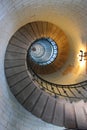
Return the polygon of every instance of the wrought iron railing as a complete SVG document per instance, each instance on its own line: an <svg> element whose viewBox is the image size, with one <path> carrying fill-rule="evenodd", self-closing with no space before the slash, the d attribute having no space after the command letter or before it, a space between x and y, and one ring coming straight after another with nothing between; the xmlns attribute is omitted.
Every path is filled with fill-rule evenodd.
<svg viewBox="0 0 87 130"><path fill-rule="evenodd" d="M31 69L29 70L33 77L34 82L36 82L38 87L42 89L43 90L56 98L61 97L63 97L67 99L72 99L72 100L74 99L79 100L77 99L82 99L86 100L87 98L87 80L85 81L74 84L70 84L66 85L57 84L47 81L42 78L36 73Z"/></svg>

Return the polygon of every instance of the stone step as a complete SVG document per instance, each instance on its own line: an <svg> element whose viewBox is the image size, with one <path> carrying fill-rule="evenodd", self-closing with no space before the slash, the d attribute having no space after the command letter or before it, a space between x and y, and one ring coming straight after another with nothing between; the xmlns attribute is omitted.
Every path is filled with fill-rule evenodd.
<svg viewBox="0 0 87 130"><path fill-rule="evenodd" d="M9 79L8 77L8 82L10 86L14 86L16 84L20 81L20 82L24 79L28 77L28 78L30 81L27 71L25 71L23 72L18 74L10 77Z"/></svg>
<svg viewBox="0 0 87 130"><path fill-rule="evenodd" d="M75 110L76 120L77 125L78 129L87 129L87 119L83 108L85 104L82 99L81 101L74 103L73 104Z"/></svg>
<svg viewBox="0 0 87 130"><path fill-rule="evenodd" d="M22 31L22 34L20 30L18 31L14 34L14 38L15 37L19 39L25 43L28 44L29 42L30 41L26 38L25 33L24 35Z"/></svg>
<svg viewBox="0 0 87 130"><path fill-rule="evenodd" d="M64 126L64 113L65 109L64 111L65 102L58 102L58 100L57 100L55 108L54 116L53 120L53 124L61 126Z"/></svg>
<svg viewBox="0 0 87 130"><path fill-rule="evenodd" d="M70 103L66 103L65 106L65 115L64 124L66 128L72 128L73 129L77 127L76 124L75 112L72 104Z"/></svg>
<svg viewBox="0 0 87 130"><path fill-rule="evenodd" d="M44 111L42 117L41 117L44 121L49 122L51 123L53 119L53 117L55 106L55 99L51 97L50 96L44 109Z"/></svg>
<svg viewBox="0 0 87 130"><path fill-rule="evenodd" d="M47 95L45 92L43 92L39 99L37 103L32 111L32 113L36 115L37 117L41 117L41 115L43 111L45 105L48 97L48 93Z"/></svg>
<svg viewBox="0 0 87 130"><path fill-rule="evenodd" d="M74 87L70 89L72 90L71 91L75 94L74 95L79 98L83 98L83 97L79 91L77 90L79 89L75 89Z"/></svg>
<svg viewBox="0 0 87 130"><path fill-rule="evenodd" d="M31 38L31 43L37 39L37 37L36 37L34 32L30 23L29 24L28 23L26 27L25 25L25 28L27 32L28 33L30 38Z"/></svg>
<svg viewBox="0 0 87 130"><path fill-rule="evenodd" d="M26 70L26 67L24 66L20 66L18 67L10 68L5 70L7 77L9 77L22 72ZM19 60L19 62L20 62L20 61Z"/></svg>
<svg viewBox="0 0 87 130"><path fill-rule="evenodd" d="M18 82L14 85L11 87L11 90L14 95L17 95L23 91L27 86L31 84L32 81L31 80L29 77L27 77L25 78L19 82Z"/></svg>
<svg viewBox="0 0 87 130"><path fill-rule="evenodd" d="M18 53L26 53L27 50L26 49L15 45L9 44L7 48L8 51Z"/></svg>
<svg viewBox="0 0 87 130"><path fill-rule="evenodd" d="M7 60L9 61L5 61L5 67L6 69L9 68L18 66L25 65L25 61L24 60L20 60L20 62L19 62L16 60Z"/></svg>
<svg viewBox="0 0 87 130"><path fill-rule="evenodd" d="M86 115L87 113L87 102L85 102L84 105L83 109L84 109Z"/></svg>
<svg viewBox="0 0 87 130"><path fill-rule="evenodd" d="M43 37L44 35L42 26L42 22L40 20L37 24L37 26L40 37Z"/></svg>
<svg viewBox="0 0 87 130"><path fill-rule="evenodd" d="M77 89L81 94L83 97L83 99L86 99L87 97L87 93L86 88L87 86L82 87L84 86L80 87L77 88ZM84 88L85 88L85 89L84 90Z"/></svg>
<svg viewBox="0 0 87 130"><path fill-rule="evenodd" d="M34 33L34 35L37 39L41 38L40 35L40 33L37 26L38 23L34 22L32 22L31 26Z"/></svg>
<svg viewBox="0 0 87 130"><path fill-rule="evenodd" d="M34 84L32 83L26 87L25 88L22 92L17 95L16 97L21 104L25 104L24 103L35 90L36 88Z"/></svg>
<svg viewBox="0 0 87 130"><path fill-rule="evenodd" d="M32 111L32 108L33 110L40 97L42 93L42 91L40 89L36 88L34 92L29 96L23 105L28 111Z"/></svg>
<svg viewBox="0 0 87 130"><path fill-rule="evenodd" d="M83 108L86 118L87 121L87 102L85 102Z"/></svg>
<svg viewBox="0 0 87 130"><path fill-rule="evenodd" d="M32 33L28 32L27 30L29 27L28 24L24 27L19 30L19 32L28 40L27 45L29 45L29 43L31 44L34 39L33 38L34 33L33 30L32 30ZM31 28L32 29L32 28ZM32 36L31 36L32 35Z"/></svg>
<svg viewBox="0 0 87 130"><path fill-rule="evenodd" d="M21 59L26 59L26 52L25 54L17 53L7 52L6 55L6 59L13 60L17 59L16 60L18 59L23 60Z"/></svg>
<svg viewBox="0 0 87 130"><path fill-rule="evenodd" d="M28 44L19 39L15 37L12 37L10 41L10 44L12 44L26 49L28 48Z"/></svg>
<svg viewBox="0 0 87 130"><path fill-rule="evenodd" d="M47 27L48 23L47 22L43 22L42 24L43 34L44 37L47 37Z"/></svg>

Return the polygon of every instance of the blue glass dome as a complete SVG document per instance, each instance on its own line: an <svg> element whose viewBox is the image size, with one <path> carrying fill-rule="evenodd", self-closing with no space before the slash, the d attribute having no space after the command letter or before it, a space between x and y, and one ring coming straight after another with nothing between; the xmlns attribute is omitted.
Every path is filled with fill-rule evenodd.
<svg viewBox="0 0 87 130"><path fill-rule="evenodd" d="M35 62L40 65L45 65L49 64L53 62L57 56L58 52L58 48L55 42L50 38L43 38L39 39L33 42L30 48L29 49L28 56Z"/></svg>

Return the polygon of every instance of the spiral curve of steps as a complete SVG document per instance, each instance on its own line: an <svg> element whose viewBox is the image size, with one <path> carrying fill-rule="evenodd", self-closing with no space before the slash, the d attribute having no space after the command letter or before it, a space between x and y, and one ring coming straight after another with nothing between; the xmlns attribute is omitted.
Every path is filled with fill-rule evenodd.
<svg viewBox="0 0 87 130"><path fill-rule="evenodd" d="M64 35L63 34L64 33L55 27L51 28L52 24L45 22L32 22L30 28L29 24L25 26L26 30L23 28L22 28L14 34L9 43L6 51L5 60L5 69L7 81L11 90L13 94L22 105L29 111L38 117L47 122L50 123L60 126L66 126L64 127L69 128L76 129L74 128L83 129L87 129L87 103L82 100L75 102L73 100L72 104L68 99L68 101L60 98L58 99L57 97L57 99L51 96L47 93L40 89L35 83L32 76L31 75L28 70L26 60L27 51L32 42L37 38L41 37L45 37L46 33L47 35L47 37L51 37L55 40L57 41L61 36L60 41L61 43L61 39L64 38L63 43L65 44L59 44L57 45L61 48L62 45L64 49L63 50L64 54L62 54L60 50L59 54L60 56L56 60L59 62L55 62L51 65L49 70L48 70L48 66L43 69L43 67L42 67L38 69L38 65L34 64L34 69L36 65L36 67L35 72L37 72L36 70L39 70L38 73L45 73L43 74L51 73L55 71L61 67L66 61L68 56L68 50L69 48L66 36ZM59 35L59 37L55 37L55 33L54 32L60 32ZM50 33L46 32L46 26L49 27L48 29ZM60 61L60 57L63 56L63 61ZM64 56L65 52L67 52L66 55L65 54ZM51 68L53 68L54 66L55 70ZM36 28L38 25L38 29ZM63 37L61 35L62 32ZM26 31L27 29L28 31L28 32ZM43 29L44 27L44 31ZM35 28L35 32L34 30ZM31 38L31 42L30 40Z"/></svg>

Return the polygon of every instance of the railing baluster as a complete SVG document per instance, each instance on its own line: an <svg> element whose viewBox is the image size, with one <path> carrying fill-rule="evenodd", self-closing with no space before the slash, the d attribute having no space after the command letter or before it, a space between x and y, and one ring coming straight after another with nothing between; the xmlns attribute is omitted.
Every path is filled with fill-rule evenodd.
<svg viewBox="0 0 87 130"><path fill-rule="evenodd" d="M57 96L60 97L58 96L62 97L60 96L65 97L68 99L72 98L70 99L76 99L76 98L80 99L83 98L81 97L86 98L83 94L78 88L81 88L85 91L87 91L86 87L87 85L87 80L76 84L64 85L52 83L43 79L31 69L31 66L30 69L29 68L31 74L33 77L37 82L40 88L45 91L52 95L54 95L55 99ZM78 92L77 93L79 94L79 96L74 93L74 90ZM72 95L70 96L68 93L69 90ZM60 89L62 89L63 93L62 93ZM67 90L68 88L68 92Z"/></svg>

